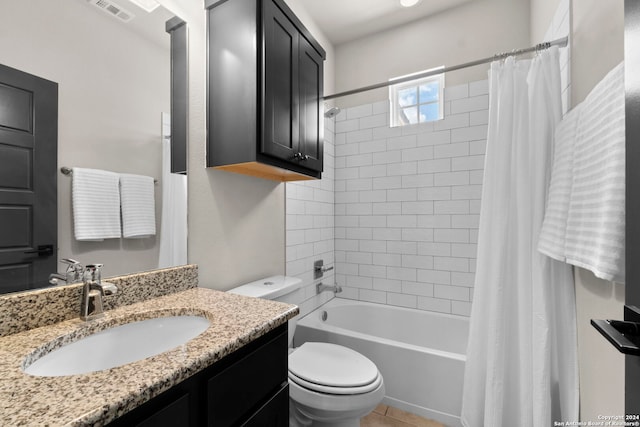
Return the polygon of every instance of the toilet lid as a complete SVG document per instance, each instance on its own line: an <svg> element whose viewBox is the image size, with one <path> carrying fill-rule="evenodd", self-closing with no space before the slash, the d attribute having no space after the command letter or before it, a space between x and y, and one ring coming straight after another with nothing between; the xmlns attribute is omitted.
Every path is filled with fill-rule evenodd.
<svg viewBox="0 0 640 427"><path fill-rule="evenodd" d="M371 385L378 380L379 374L376 365L367 358L354 350L336 344L313 342L307 342L296 349L288 358L290 378L294 380L297 376L302 382L315 384L326 387L351 388L358 388Z"/></svg>
<svg viewBox="0 0 640 427"><path fill-rule="evenodd" d="M354 395L372 392L380 387L383 381L382 376L378 374L374 382L367 385L355 387L337 387L327 386L306 381L289 372L288 375L289 381L294 383L303 388L316 392L334 395Z"/></svg>

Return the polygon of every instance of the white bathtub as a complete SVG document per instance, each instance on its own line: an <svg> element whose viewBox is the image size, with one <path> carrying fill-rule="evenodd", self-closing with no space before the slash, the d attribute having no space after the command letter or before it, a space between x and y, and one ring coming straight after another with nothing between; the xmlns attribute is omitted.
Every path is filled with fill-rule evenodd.
<svg viewBox="0 0 640 427"><path fill-rule="evenodd" d="M461 426L460 420L465 354L468 332L468 319L464 317L364 302L335 298L298 321L293 344L298 346L307 341L331 342L349 347L363 354L375 363L383 376L386 388L386 396L383 403L453 426ZM327 312L327 321L322 321L322 315Z"/></svg>

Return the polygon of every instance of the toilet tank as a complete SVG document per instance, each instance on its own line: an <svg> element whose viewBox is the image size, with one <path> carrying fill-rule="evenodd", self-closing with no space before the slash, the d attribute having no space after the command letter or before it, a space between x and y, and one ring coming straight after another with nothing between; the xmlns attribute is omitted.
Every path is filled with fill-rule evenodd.
<svg viewBox="0 0 640 427"><path fill-rule="evenodd" d="M296 277L277 275L251 282L229 290L228 292L236 294L284 302L289 302L293 293L301 287L302 280Z"/></svg>
<svg viewBox="0 0 640 427"><path fill-rule="evenodd" d="M229 290L226 292L247 296L272 300L293 304L294 296L295 292L302 286L302 280L296 277L277 275L251 282ZM297 324L298 316L296 316L288 321L288 335L289 347L292 346L295 329Z"/></svg>

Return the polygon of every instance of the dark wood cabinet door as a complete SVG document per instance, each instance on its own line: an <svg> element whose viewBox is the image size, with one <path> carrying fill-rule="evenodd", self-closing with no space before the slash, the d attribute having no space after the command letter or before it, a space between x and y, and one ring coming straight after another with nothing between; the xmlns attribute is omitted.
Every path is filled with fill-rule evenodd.
<svg viewBox="0 0 640 427"><path fill-rule="evenodd" d="M323 171L323 142L324 138L322 114L323 110L320 97L323 92L323 59L305 38L301 36L299 44L299 74L300 114L300 140L299 151L305 156L300 165L316 171Z"/></svg>
<svg viewBox="0 0 640 427"><path fill-rule="evenodd" d="M281 389L248 420L242 424L242 427L289 427L289 388L287 383L284 383Z"/></svg>
<svg viewBox="0 0 640 427"><path fill-rule="evenodd" d="M228 427L236 425L250 413L263 405L266 396L270 398L287 382L288 350L287 331L284 331L269 342L263 345L223 371L209 379L207 384L208 418L208 427Z"/></svg>
<svg viewBox="0 0 640 427"><path fill-rule="evenodd" d="M107 424L111 427L198 427L204 425L205 421L202 407L204 399L201 392L202 382L198 374L173 387L113 421Z"/></svg>
<svg viewBox="0 0 640 427"><path fill-rule="evenodd" d="M264 0L263 5L264 50L263 63L264 71L263 124L262 153L284 160L293 160L299 145L299 120L298 53L299 33L295 26L272 0Z"/></svg>
<svg viewBox="0 0 640 427"><path fill-rule="evenodd" d="M186 427L195 424L191 422L189 400L189 394L187 393L178 398L174 401L170 403L136 425L136 427L168 427L181 426Z"/></svg>

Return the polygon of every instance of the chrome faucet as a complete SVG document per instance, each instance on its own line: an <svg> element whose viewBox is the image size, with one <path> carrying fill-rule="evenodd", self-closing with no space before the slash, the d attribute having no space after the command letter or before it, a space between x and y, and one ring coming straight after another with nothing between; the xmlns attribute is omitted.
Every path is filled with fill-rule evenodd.
<svg viewBox="0 0 640 427"><path fill-rule="evenodd" d="M116 294L118 289L116 285L106 282L101 282L101 270L102 264L93 264L85 266L84 275L84 283L81 304L80 319L87 321L100 317L104 314L103 300L103 296Z"/></svg>
<svg viewBox="0 0 640 427"><path fill-rule="evenodd" d="M77 283L83 280L84 268L78 261L71 259L60 259L60 262L67 265L65 274L59 273L53 273L49 275L49 283L52 285L59 285L61 280L65 282L65 284Z"/></svg>
<svg viewBox="0 0 640 427"><path fill-rule="evenodd" d="M54 285L52 286L61 285L61 281L65 281L65 285L67 282L68 284L66 275L64 275L60 273L51 273L48 280L49 284Z"/></svg>
<svg viewBox="0 0 640 427"><path fill-rule="evenodd" d="M334 286L328 285L326 285L320 282L316 286L316 294L320 294L322 292L327 290L332 291L335 293L339 293L342 292L342 287L337 284L332 285Z"/></svg>

